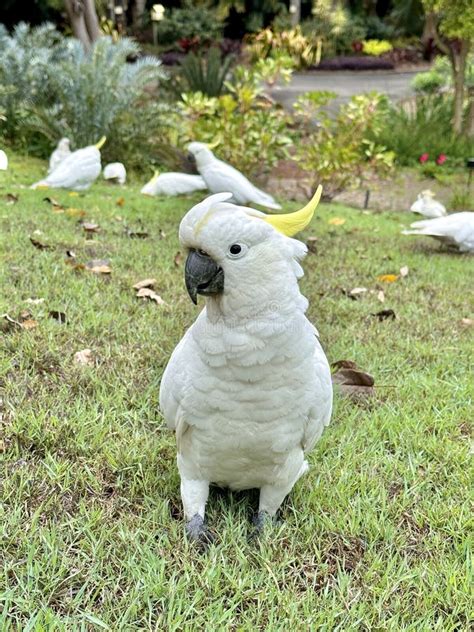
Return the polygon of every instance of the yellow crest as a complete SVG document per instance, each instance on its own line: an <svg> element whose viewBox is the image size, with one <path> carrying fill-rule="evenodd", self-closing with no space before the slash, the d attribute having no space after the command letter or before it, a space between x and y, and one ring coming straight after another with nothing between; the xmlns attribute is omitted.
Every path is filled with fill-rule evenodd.
<svg viewBox="0 0 474 632"><path fill-rule="evenodd" d="M95 144L95 146L99 151L104 144L105 144L106 140L106 136L102 136L100 140Z"/></svg>
<svg viewBox="0 0 474 632"><path fill-rule="evenodd" d="M305 228L310 222L314 214L314 212L320 200L322 192L322 186L319 185L314 195L307 205L301 209L292 213L284 214L266 215L263 219L281 233L289 237L291 237Z"/></svg>

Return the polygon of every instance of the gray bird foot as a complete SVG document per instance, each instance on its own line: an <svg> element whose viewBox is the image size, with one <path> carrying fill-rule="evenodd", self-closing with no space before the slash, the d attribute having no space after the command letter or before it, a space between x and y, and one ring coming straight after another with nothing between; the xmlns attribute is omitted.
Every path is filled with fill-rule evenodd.
<svg viewBox="0 0 474 632"><path fill-rule="evenodd" d="M261 511L256 514L253 518L252 523L254 527L250 535L250 540L253 540L259 537L264 532L267 525L274 525L274 520L266 511Z"/></svg>
<svg viewBox="0 0 474 632"><path fill-rule="evenodd" d="M205 547L211 544L214 540L213 536L206 526L203 518L199 514L195 514L186 524L186 534L190 541L200 545L200 546Z"/></svg>

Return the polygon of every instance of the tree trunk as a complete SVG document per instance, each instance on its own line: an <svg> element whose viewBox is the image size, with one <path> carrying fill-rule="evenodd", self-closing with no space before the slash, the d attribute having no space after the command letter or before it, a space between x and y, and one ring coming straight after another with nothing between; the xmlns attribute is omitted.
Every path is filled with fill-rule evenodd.
<svg viewBox="0 0 474 632"><path fill-rule="evenodd" d="M291 23L293 27L297 26L300 22L301 16L301 0L290 0L289 10L291 18Z"/></svg>
<svg viewBox="0 0 474 632"><path fill-rule="evenodd" d="M86 50L90 50L91 46L100 37L100 32L99 23L95 7L94 0L65 0L65 6L70 21L74 36L80 40Z"/></svg>
<svg viewBox="0 0 474 632"><path fill-rule="evenodd" d="M133 26L136 28L142 27L143 25L146 6L146 0L135 0L132 8L132 12Z"/></svg>
<svg viewBox="0 0 474 632"><path fill-rule="evenodd" d="M87 30L90 39L93 44L96 40L100 37L101 33L99 25L99 22L95 6L94 0L83 0L84 12L84 17Z"/></svg>
<svg viewBox="0 0 474 632"><path fill-rule="evenodd" d="M465 123L465 133L469 138L474 139L474 87L470 87L468 94L469 98L467 115Z"/></svg>
<svg viewBox="0 0 474 632"><path fill-rule="evenodd" d="M454 99L453 129L456 134L462 134L463 120L464 99L465 91L465 75L467 55L468 55L470 44L469 40L461 40L460 50L457 54L452 47L451 52L451 60L453 73Z"/></svg>

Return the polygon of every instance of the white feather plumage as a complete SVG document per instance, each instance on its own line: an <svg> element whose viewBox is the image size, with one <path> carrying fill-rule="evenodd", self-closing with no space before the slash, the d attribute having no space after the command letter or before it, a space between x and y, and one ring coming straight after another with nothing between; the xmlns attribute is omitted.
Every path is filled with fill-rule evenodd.
<svg viewBox="0 0 474 632"><path fill-rule="evenodd" d="M169 427L176 431L182 497L186 516L190 520L196 513L203 518L209 483L215 483L235 489L260 488L260 510L274 515L284 498L308 467L305 457L320 437L331 416L332 394L330 370L316 330L304 315L309 302L299 292L298 280L303 274L299 261L306 253L306 247L299 241L284 236L259 218L258 212L228 203L231 194L222 193L208 198L190 210L180 224L181 247L205 250L225 272L224 294L206 298L206 305L174 351L162 379L160 393L160 406ZM235 242L246 244L247 254L236 260L229 258L228 247Z"/></svg>
<svg viewBox="0 0 474 632"><path fill-rule="evenodd" d="M7 155L4 150L0 150L0 170L7 170L8 168L8 159Z"/></svg>
<svg viewBox="0 0 474 632"><path fill-rule="evenodd" d="M170 196L175 196L189 194L201 190L207 190L206 184L201 176L176 172L167 172L165 173L157 174L146 184L141 188L141 193L146 195L153 196L163 195Z"/></svg>
<svg viewBox="0 0 474 632"><path fill-rule="evenodd" d="M70 140L67 138L62 138L58 143L56 149L52 153L50 157L49 163L48 174L52 173L57 167L61 162L71 154L70 145Z"/></svg>
<svg viewBox="0 0 474 632"><path fill-rule="evenodd" d="M443 204L434 199L434 194L430 190L426 190L419 193L417 199L410 208L412 212L420 214L428 218L433 218L445 216L447 213L446 209Z"/></svg>
<svg viewBox="0 0 474 632"><path fill-rule="evenodd" d="M99 149L95 146L89 146L73 152L68 156L44 179L32 185L32 188L42 187L63 188L79 191L81 191L89 188L101 173L101 157Z"/></svg>
<svg viewBox="0 0 474 632"><path fill-rule="evenodd" d="M106 165L103 170L103 175L104 179L113 181L121 185L125 184L126 180L126 169L122 162L114 162Z"/></svg>
<svg viewBox="0 0 474 632"><path fill-rule="evenodd" d="M227 192L231 192L233 200L238 204L246 204L253 203L271 209L281 209L281 206L276 202L272 196L259 189L255 186L240 172L229 164L217 159L207 145L203 143L192 142L188 146L189 152L194 156L198 170L206 183L207 187L212 193Z"/></svg>
<svg viewBox="0 0 474 632"><path fill-rule="evenodd" d="M423 235L430 236L461 252L474 252L474 212L460 212L441 217L415 222L410 225L413 230L403 231L403 234L408 234Z"/></svg>

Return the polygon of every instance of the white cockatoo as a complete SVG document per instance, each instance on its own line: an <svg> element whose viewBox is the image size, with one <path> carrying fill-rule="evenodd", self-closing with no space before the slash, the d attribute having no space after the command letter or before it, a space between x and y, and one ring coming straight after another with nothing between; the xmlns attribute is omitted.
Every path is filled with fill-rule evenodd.
<svg viewBox="0 0 474 632"><path fill-rule="evenodd" d="M88 189L98 177L101 172L101 160L100 149L106 141L105 135L96 145L91 145L73 152L67 157L44 179L32 185L31 188L62 188L80 191Z"/></svg>
<svg viewBox="0 0 474 632"><path fill-rule="evenodd" d="M272 196L259 189L250 182L243 174L233 167L215 157L209 146L203 143L193 142L188 145L188 151L196 163L197 170L203 178L208 188L211 193L228 192L232 193L232 200L239 204L246 204L253 203L271 209L280 209L281 207L273 198Z"/></svg>
<svg viewBox="0 0 474 632"><path fill-rule="evenodd" d="M188 194L198 191L207 189L206 184L201 176L176 172L172 172L160 173L156 171L153 177L141 188L141 193L150 196L156 196L160 195L173 196Z"/></svg>
<svg viewBox="0 0 474 632"><path fill-rule="evenodd" d="M114 182L121 185L125 184L126 180L126 169L122 162L114 162L106 165L103 170L103 175L104 179Z"/></svg>
<svg viewBox="0 0 474 632"><path fill-rule="evenodd" d="M304 274L299 262L307 252L306 245L290 237L309 224L321 194L320 186L313 199L300 211L284 215L267 215L259 211L230 203L231 193L214 194L193 207L181 221L179 235L182 248L187 251L185 282L190 298L196 303L198 294L205 296L206 305L173 352L161 381L160 406L168 427L175 430L182 499L189 538L206 540L205 509L210 483L236 490L260 488L259 510L256 523L260 527L266 514L273 517L296 482L309 468L305 456L319 439L331 416L332 390L330 370L316 330L305 315L309 301L300 293L298 281Z"/></svg>
<svg viewBox="0 0 474 632"><path fill-rule="evenodd" d="M421 214L427 218L433 218L445 216L447 213L445 206L434 199L435 195L431 190L423 190L417 197L417 199L410 208L412 212Z"/></svg>
<svg viewBox="0 0 474 632"><path fill-rule="evenodd" d="M7 170L8 168L8 159L7 155L4 150L0 150L0 170Z"/></svg>
<svg viewBox="0 0 474 632"><path fill-rule="evenodd" d="M474 252L474 212L460 212L441 217L418 221L411 224L411 230L405 230L402 234L407 234L424 235L433 237L442 242L447 246L462 252Z"/></svg>
<svg viewBox="0 0 474 632"><path fill-rule="evenodd" d="M70 140L67 138L62 138L58 143L56 149L52 153L50 157L49 163L48 174L52 173L62 161L66 158L71 154L70 145Z"/></svg>

